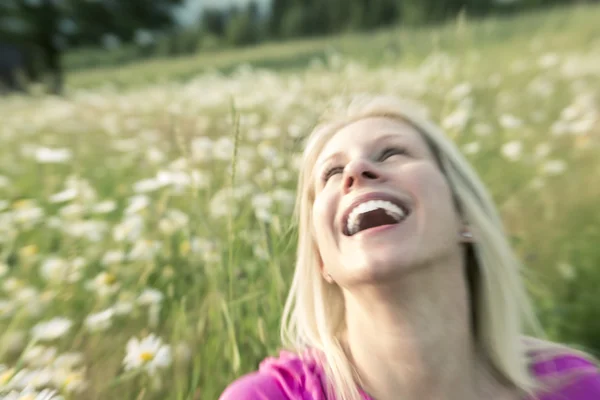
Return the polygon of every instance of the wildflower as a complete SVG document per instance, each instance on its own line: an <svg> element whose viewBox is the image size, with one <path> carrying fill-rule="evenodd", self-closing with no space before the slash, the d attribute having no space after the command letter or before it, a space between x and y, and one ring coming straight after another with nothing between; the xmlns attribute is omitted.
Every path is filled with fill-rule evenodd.
<svg viewBox="0 0 600 400"><path fill-rule="evenodd" d="M58 368L53 371L52 381L55 386L68 393L76 393L80 392L86 388L87 384L85 377L85 369L75 370L67 368Z"/></svg>
<svg viewBox="0 0 600 400"><path fill-rule="evenodd" d="M199 137L192 140L191 145L191 155L193 160L199 162L211 160L212 158L213 143L210 138L204 137Z"/></svg>
<svg viewBox="0 0 600 400"><path fill-rule="evenodd" d="M154 375L158 369L164 369L171 365L171 349L169 345L163 344L161 339L152 334L140 340L132 337L128 342L126 348L126 354L123 362L125 370L140 369L147 371L150 375Z"/></svg>
<svg viewBox="0 0 600 400"><path fill-rule="evenodd" d="M95 204L92 208L91 211L96 214L106 214L111 212L115 210L117 206L115 201L111 200L107 200Z"/></svg>
<svg viewBox="0 0 600 400"><path fill-rule="evenodd" d="M504 157L510 161L516 161L520 158L522 151L522 142L514 140L504 144L501 148L501 153Z"/></svg>
<svg viewBox="0 0 600 400"><path fill-rule="evenodd" d="M191 145L192 159L195 161L209 161L212 157L213 143L211 139L206 137L200 137L193 139Z"/></svg>
<svg viewBox="0 0 600 400"><path fill-rule="evenodd" d="M71 150L64 148L59 148L55 149L51 148L41 147L34 152L34 157L38 163L43 164L59 164L66 163L72 159L72 154Z"/></svg>
<svg viewBox="0 0 600 400"><path fill-rule="evenodd" d="M469 143L468 143L463 146L463 150L465 154L475 154L478 152L479 152L481 146L480 146L479 142L471 142Z"/></svg>
<svg viewBox="0 0 600 400"><path fill-rule="evenodd" d="M66 318L58 317L45 322L38 323L33 327L31 331L33 338L42 341L51 341L59 338L64 336L68 332L72 326L72 321Z"/></svg>
<svg viewBox="0 0 600 400"><path fill-rule="evenodd" d="M143 218L138 215L130 215L125 218L119 225L114 226L112 234L115 241L120 242L126 241L129 242L133 242L139 239L144 229L145 224Z"/></svg>
<svg viewBox="0 0 600 400"><path fill-rule="evenodd" d="M104 331L110 328L114 314L114 309L110 308L103 311L97 313L91 314L85 319L85 325L87 329L91 332L95 332Z"/></svg>
<svg viewBox="0 0 600 400"><path fill-rule="evenodd" d="M449 93L449 97L454 100L459 100L467 96L471 93L472 89L472 85L468 82L463 82L453 87Z"/></svg>
<svg viewBox="0 0 600 400"><path fill-rule="evenodd" d="M62 396L57 395L55 391L49 389L45 389L40 392L35 391L32 387L26 387L23 391L19 392L14 390L2 396L2 400L65 400Z"/></svg>
<svg viewBox="0 0 600 400"><path fill-rule="evenodd" d="M154 178L148 178L135 182L133 186L133 191L136 193L148 193L156 191L163 187L164 187L164 183Z"/></svg>
<svg viewBox="0 0 600 400"><path fill-rule="evenodd" d="M121 287L117 280L116 276L110 273L106 272L101 272L91 281L87 281L86 288L89 290L95 291L99 296L104 297L115 293Z"/></svg>
<svg viewBox="0 0 600 400"><path fill-rule="evenodd" d="M72 219L70 220L81 218L85 212L85 208L80 204L70 204L63 207L59 210L59 214L62 218L67 219Z"/></svg>
<svg viewBox="0 0 600 400"><path fill-rule="evenodd" d="M500 116L499 121L500 125L505 129L515 129L520 128L523 124L522 120L511 114L504 114Z"/></svg>
<svg viewBox="0 0 600 400"><path fill-rule="evenodd" d="M129 198L129 203L124 213L127 215L135 214L138 213L144 209L147 208L150 203L150 197L143 195L137 195Z"/></svg>
<svg viewBox="0 0 600 400"><path fill-rule="evenodd" d="M542 170L545 174L550 175L559 175L563 173L566 169L567 165L564 161L560 160L549 160L542 165Z"/></svg>
<svg viewBox="0 0 600 400"><path fill-rule="evenodd" d="M536 159L540 159L544 158L550 153L551 149L551 148L550 144L549 144L545 142L538 144L535 148L534 152L534 156Z"/></svg>
<svg viewBox="0 0 600 400"><path fill-rule="evenodd" d="M120 300L116 302L112 308L114 312L115 315L120 316L127 315L131 313L133 311L134 305L131 301L124 300Z"/></svg>
<svg viewBox="0 0 600 400"><path fill-rule="evenodd" d="M0 364L0 388L2 388L6 386L11 380L15 374L16 370L15 368L9 368L2 364Z"/></svg>
<svg viewBox="0 0 600 400"><path fill-rule="evenodd" d="M570 124L562 120L558 120L553 123L550 129L551 132L553 136L561 136L568 132L569 132Z"/></svg>
<svg viewBox="0 0 600 400"><path fill-rule="evenodd" d="M167 235L171 235L177 231L183 229L188 225L189 221L189 217L183 212L179 210L175 209L167 210L165 217L159 221L159 229L163 234Z"/></svg>
<svg viewBox="0 0 600 400"><path fill-rule="evenodd" d="M132 248L128 254L127 258L132 261L149 261L153 259L160 249L161 247L160 242L156 241L144 239L140 239L134 243Z"/></svg>
<svg viewBox="0 0 600 400"><path fill-rule="evenodd" d="M261 221L267 222L271 220L272 218L271 208L273 203L273 198L268 194L264 194L260 193L255 195L252 199L252 203L257 219Z"/></svg>
<svg viewBox="0 0 600 400"><path fill-rule="evenodd" d="M108 266L122 263L125 259L125 255L123 251L119 250L108 250L104 255L102 258L101 263L106 266Z"/></svg>
<svg viewBox="0 0 600 400"><path fill-rule="evenodd" d="M70 262L59 257L50 257L43 262L40 268L40 272L42 276L45 279L50 282L63 282L74 283L80 280L82 273L82 269L85 264L85 260L83 258L79 257Z"/></svg>
<svg viewBox="0 0 600 400"><path fill-rule="evenodd" d="M24 282L14 277L10 277L6 279L5 279L2 284L2 288L5 292L10 293L14 292L24 287Z"/></svg>
<svg viewBox="0 0 600 400"><path fill-rule="evenodd" d="M471 112L468 108L464 107L460 107L443 119L442 125L445 129L452 130L461 130L465 128L471 116Z"/></svg>
<svg viewBox="0 0 600 400"><path fill-rule="evenodd" d="M213 157L218 160L222 160L226 161L231 159L233 155L233 151L234 145L233 141L228 137L221 137L214 143L212 151L213 153Z"/></svg>
<svg viewBox="0 0 600 400"><path fill-rule="evenodd" d="M141 305L152 305L159 304L163 301L164 296L160 291L152 288L146 288L140 295L137 299L137 303Z"/></svg>
<svg viewBox="0 0 600 400"><path fill-rule="evenodd" d="M150 163L155 164L159 164L165 161L166 157L164 153L160 150L158 148L152 147L146 151L146 158Z"/></svg>
<svg viewBox="0 0 600 400"><path fill-rule="evenodd" d="M60 203L70 201L76 198L78 191L74 188L70 188L65 190L58 193L54 194L49 197L49 201L52 203Z"/></svg>
<svg viewBox="0 0 600 400"><path fill-rule="evenodd" d="M14 221L21 225L25 228L30 228L37 223L42 220L44 216L44 212L42 208L36 206L34 202L19 202L14 208L13 215Z"/></svg>
<svg viewBox="0 0 600 400"><path fill-rule="evenodd" d="M538 63L539 66L544 69L548 69L553 67L557 65L560 61L559 56L555 53L546 53L539 58Z"/></svg>
<svg viewBox="0 0 600 400"><path fill-rule="evenodd" d="M15 373L10 382L10 386L19 389L25 389L29 387L33 389L39 389L47 386L51 383L52 377L52 369L45 367L43 368L31 369L25 368L21 369Z"/></svg>
<svg viewBox="0 0 600 400"><path fill-rule="evenodd" d="M49 347L42 345L37 345L27 349L24 353L22 357L23 361L30 367L46 367L51 365L54 361L56 357L57 351L56 347Z"/></svg>
<svg viewBox="0 0 600 400"><path fill-rule="evenodd" d="M82 220L84 221L63 222L62 227L62 231L67 235L76 238L82 238L92 242L98 242L104 238L109 229L107 221L87 220Z"/></svg>
<svg viewBox="0 0 600 400"><path fill-rule="evenodd" d="M76 352L68 352L60 355L56 358L52 366L55 368L66 369L73 369L80 366L83 362L83 357L82 353Z"/></svg>

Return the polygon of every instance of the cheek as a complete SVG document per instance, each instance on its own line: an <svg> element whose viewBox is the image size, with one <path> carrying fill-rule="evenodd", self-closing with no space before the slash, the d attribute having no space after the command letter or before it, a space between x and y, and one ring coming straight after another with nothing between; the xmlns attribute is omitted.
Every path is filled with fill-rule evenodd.
<svg viewBox="0 0 600 400"><path fill-rule="evenodd" d="M330 236L332 230L334 211L332 206L333 200L322 193L314 201L312 210L313 214L313 218L312 218L315 237L320 241Z"/></svg>
<svg viewBox="0 0 600 400"><path fill-rule="evenodd" d="M420 163L412 168L408 172L406 180L408 187L417 197L424 208L430 213L435 215L446 214L450 213L454 211L450 188L443 174L434 166L429 163Z"/></svg>

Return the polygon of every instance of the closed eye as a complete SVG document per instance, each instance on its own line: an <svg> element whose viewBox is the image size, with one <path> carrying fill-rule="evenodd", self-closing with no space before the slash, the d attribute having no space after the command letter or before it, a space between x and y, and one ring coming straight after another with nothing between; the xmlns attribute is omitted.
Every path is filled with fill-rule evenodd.
<svg viewBox="0 0 600 400"><path fill-rule="evenodd" d="M325 183L326 182L334 175L338 173L342 173L343 172L343 168L340 166L334 166L334 167L327 169L322 175L322 179Z"/></svg>
<svg viewBox="0 0 600 400"><path fill-rule="evenodd" d="M378 161L384 161L389 158L395 155L405 155L407 154L406 149L399 147L388 147L383 150L378 158Z"/></svg>
<svg viewBox="0 0 600 400"><path fill-rule="evenodd" d="M378 161L382 162L395 155L406 155L407 153L406 149L401 147L388 147L382 151L377 159ZM326 183L331 177L339 173L343 173L343 167L339 166L333 166L333 167L326 169L322 175L322 181Z"/></svg>

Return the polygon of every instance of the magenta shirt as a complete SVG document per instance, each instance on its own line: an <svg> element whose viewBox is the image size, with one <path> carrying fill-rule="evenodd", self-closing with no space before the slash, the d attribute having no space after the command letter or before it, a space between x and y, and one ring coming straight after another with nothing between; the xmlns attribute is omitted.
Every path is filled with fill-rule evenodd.
<svg viewBox="0 0 600 400"><path fill-rule="evenodd" d="M247 374L234 381L221 396L219 400L331 400L326 398L323 381L324 373L315 357L302 359L296 354L286 351L281 351L279 357L268 357L261 362L258 371ZM600 400L600 373L594 364L577 355L562 355L546 361L535 363L531 367L536 376L540 377L557 372L565 377L565 382L555 393L540 393L535 400ZM372 400L367 394L361 391L364 400ZM572 373L577 375L573 378Z"/></svg>

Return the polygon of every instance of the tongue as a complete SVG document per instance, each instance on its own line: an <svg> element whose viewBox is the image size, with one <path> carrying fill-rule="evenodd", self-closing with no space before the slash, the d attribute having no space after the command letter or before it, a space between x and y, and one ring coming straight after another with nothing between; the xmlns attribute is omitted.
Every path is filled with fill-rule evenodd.
<svg viewBox="0 0 600 400"><path fill-rule="evenodd" d="M396 219L388 214L384 209L377 209L372 211L367 212L361 215L359 223L358 232L368 229L376 227L385 225L389 225L399 223Z"/></svg>

